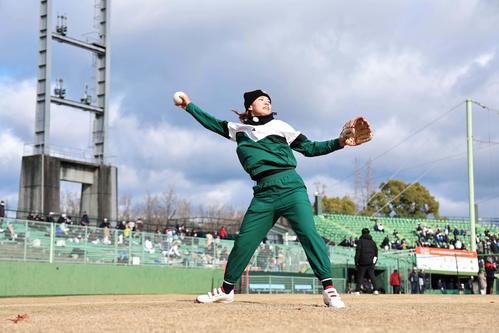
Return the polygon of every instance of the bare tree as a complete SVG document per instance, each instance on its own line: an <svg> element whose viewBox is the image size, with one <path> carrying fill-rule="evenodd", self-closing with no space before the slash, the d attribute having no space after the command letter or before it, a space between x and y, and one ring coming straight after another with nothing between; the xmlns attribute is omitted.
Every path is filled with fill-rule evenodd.
<svg viewBox="0 0 499 333"><path fill-rule="evenodd" d="M157 196L152 194L149 192L147 192L145 199L143 214L145 218L145 223L152 224L159 224L158 221L160 213L159 210L159 201Z"/></svg>
<svg viewBox="0 0 499 333"><path fill-rule="evenodd" d="M363 208L367 207L367 205L370 199L371 195L375 192L374 187L374 171L372 165L372 161L370 157L366 162L365 172L362 190L363 188L362 195L362 206Z"/></svg>
<svg viewBox="0 0 499 333"><path fill-rule="evenodd" d="M360 167L358 159L356 157L355 162L355 169L354 192L354 198L357 205L360 211L364 210L366 208L372 194L375 192L374 187L374 173L372 165L372 160L368 159L363 167Z"/></svg>
<svg viewBox="0 0 499 333"><path fill-rule="evenodd" d="M177 208L176 215L179 218L188 218L192 216L192 207L191 203L187 200L181 199L183 200L179 200Z"/></svg>
<svg viewBox="0 0 499 333"><path fill-rule="evenodd" d="M168 221L174 217L177 211L179 202L178 201L177 196L174 189L170 187L167 192L163 192L159 199L161 207L160 206L161 215L161 219L168 223Z"/></svg>

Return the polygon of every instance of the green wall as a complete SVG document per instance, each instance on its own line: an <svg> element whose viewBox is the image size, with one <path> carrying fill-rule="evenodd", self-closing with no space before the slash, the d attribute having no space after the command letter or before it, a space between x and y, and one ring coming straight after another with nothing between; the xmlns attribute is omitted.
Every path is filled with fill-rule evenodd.
<svg viewBox="0 0 499 333"><path fill-rule="evenodd" d="M59 295L104 294L151 294L182 293L189 294L206 292L220 285L223 279L223 270L217 269L177 268L153 266L119 266L88 264L58 264L23 262L0 262L0 296L26 296Z"/></svg>

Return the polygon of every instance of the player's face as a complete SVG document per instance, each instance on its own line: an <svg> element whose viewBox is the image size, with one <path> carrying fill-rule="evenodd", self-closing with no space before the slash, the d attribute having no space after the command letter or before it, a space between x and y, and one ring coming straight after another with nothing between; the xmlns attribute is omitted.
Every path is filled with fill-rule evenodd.
<svg viewBox="0 0 499 333"><path fill-rule="evenodd" d="M272 113L272 108L271 103L268 97L264 96L260 96L252 103L248 109L254 117L255 116L263 116L268 115Z"/></svg>

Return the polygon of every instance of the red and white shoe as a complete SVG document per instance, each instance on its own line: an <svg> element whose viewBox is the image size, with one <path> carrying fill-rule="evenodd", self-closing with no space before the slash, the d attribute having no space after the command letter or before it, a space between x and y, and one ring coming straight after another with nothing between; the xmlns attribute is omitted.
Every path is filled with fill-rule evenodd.
<svg viewBox="0 0 499 333"><path fill-rule="evenodd" d="M201 303L230 303L234 301L234 290L227 294L221 289L223 288L217 288L213 290L213 291L206 294L201 295L196 298L196 302Z"/></svg>
<svg viewBox="0 0 499 333"><path fill-rule="evenodd" d="M345 305L341 298L339 294L334 287L333 288L332 286L328 288L323 290L323 299L325 304L330 307L339 309L340 308L345 308Z"/></svg>

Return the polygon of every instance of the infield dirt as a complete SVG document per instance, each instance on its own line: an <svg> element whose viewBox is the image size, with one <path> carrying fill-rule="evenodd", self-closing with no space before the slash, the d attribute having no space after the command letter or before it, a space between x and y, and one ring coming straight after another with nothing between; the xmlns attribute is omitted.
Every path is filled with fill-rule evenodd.
<svg viewBox="0 0 499 333"><path fill-rule="evenodd" d="M323 306L321 295L244 295L236 295L236 302L229 304L195 304L193 295L154 295L45 297L29 298L0 298L0 332L215 332L271 332L275 333L300 332L430 332L435 330L449 332L499 332L499 296L461 295L448 296L442 295L346 295L342 296L348 308L336 310ZM27 318L14 323L12 319L25 314Z"/></svg>

